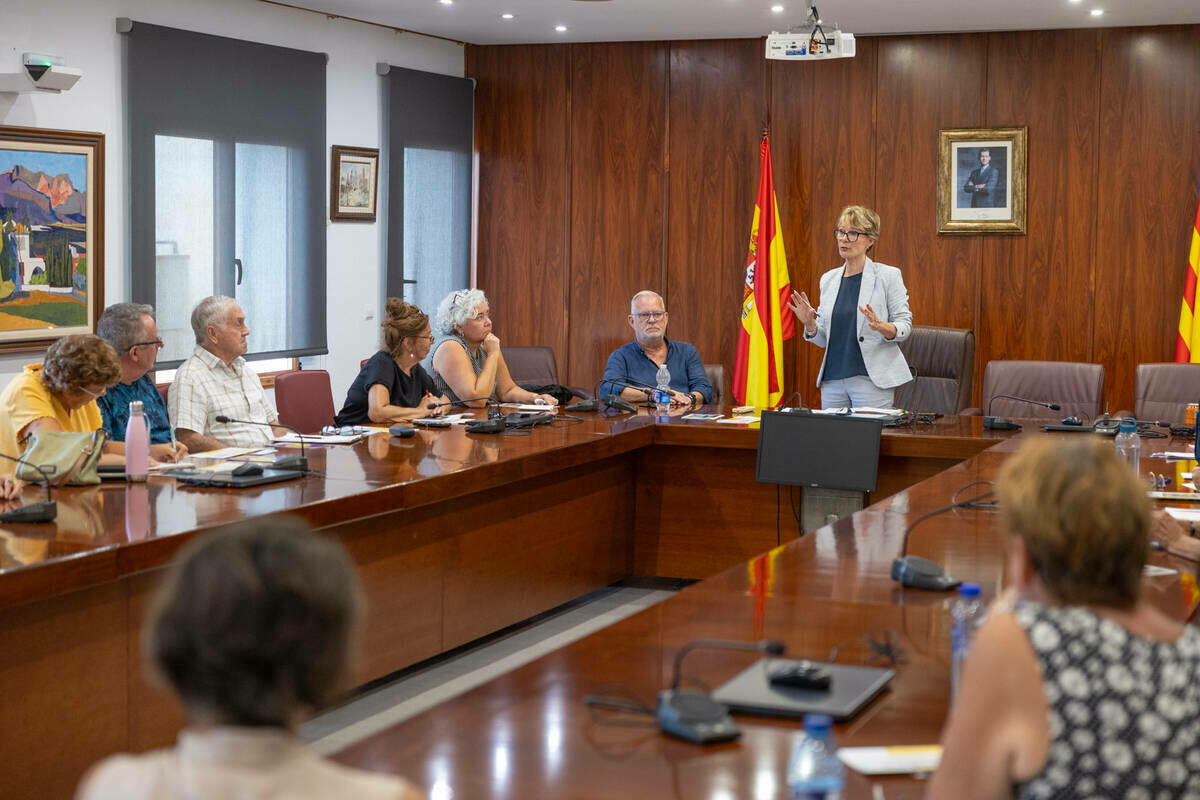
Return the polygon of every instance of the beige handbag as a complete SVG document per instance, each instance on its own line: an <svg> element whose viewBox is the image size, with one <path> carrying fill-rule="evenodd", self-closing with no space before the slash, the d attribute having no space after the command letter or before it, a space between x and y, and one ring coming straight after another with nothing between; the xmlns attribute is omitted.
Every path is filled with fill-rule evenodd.
<svg viewBox="0 0 1200 800"><path fill-rule="evenodd" d="M31 465L36 465L48 474L50 484L55 486L72 485L93 485L101 483L97 469L107 437L106 431L102 429L88 433L53 431L34 431L21 440L25 447L16 475L17 479L38 484L47 479Z"/></svg>

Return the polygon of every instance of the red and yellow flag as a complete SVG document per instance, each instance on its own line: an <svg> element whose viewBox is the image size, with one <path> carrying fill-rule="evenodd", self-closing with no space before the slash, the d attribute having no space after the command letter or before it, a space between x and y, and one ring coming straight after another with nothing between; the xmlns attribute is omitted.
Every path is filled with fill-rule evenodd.
<svg viewBox="0 0 1200 800"><path fill-rule="evenodd" d="M784 377L782 342L794 335L793 314L784 312L791 290L774 189L768 136L764 133L760 146L761 170L745 272L745 282L732 391L738 405L752 405L759 409L777 407L782 401Z"/></svg>
<svg viewBox="0 0 1200 800"><path fill-rule="evenodd" d="M1200 363L1200 321L1195 318L1198 275L1200 271L1200 202L1198 202L1197 212L1192 233L1188 267L1186 277L1174 361L1186 363Z"/></svg>

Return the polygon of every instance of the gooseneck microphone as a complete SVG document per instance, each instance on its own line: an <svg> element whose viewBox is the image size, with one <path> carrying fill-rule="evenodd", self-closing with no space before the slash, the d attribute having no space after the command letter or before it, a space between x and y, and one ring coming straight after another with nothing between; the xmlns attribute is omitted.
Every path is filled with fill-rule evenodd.
<svg viewBox="0 0 1200 800"><path fill-rule="evenodd" d="M290 470L308 473L309 465L305 450L304 435L296 428L278 421L274 423L235 419L229 417L225 415L217 415L214 421L224 424L234 423L255 425L269 427L283 427L296 434L299 440L301 452L300 456L288 456L277 458L271 465L273 469Z"/></svg>
<svg viewBox="0 0 1200 800"><path fill-rule="evenodd" d="M698 648L709 648L757 651L774 656L784 655L785 644L778 640L764 640L753 642L702 639L689 642L679 649L674 660L671 688L658 693L656 715L662 731L693 742L706 743L732 740L740 736L740 732L730 716L726 706L712 699L708 692L679 688L683 661L687 654Z"/></svg>
<svg viewBox="0 0 1200 800"><path fill-rule="evenodd" d="M984 429L1001 430L1020 430L1021 426L1009 419L1002 417L995 417L991 415L991 405L997 398L1005 398L1027 403L1057 411L1062 409L1060 404L1040 401L1008 394L995 394L989 400L987 412L983 419L983 425Z"/></svg>
<svg viewBox="0 0 1200 800"><path fill-rule="evenodd" d="M37 471L45 481L46 495L46 500L33 503L27 503L15 509L0 514L0 522L23 523L30 523L51 522L56 518L57 510L56 502L51 499L50 475L43 467L6 454L0 453L0 457L31 468Z"/></svg>
<svg viewBox="0 0 1200 800"><path fill-rule="evenodd" d="M455 400L432 404L427 407L431 409L448 406L464 406L468 403L482 401L490 401L491 399L490 394L489 396L473 398Z"/></svg>
<svg viewBox="0 0 1200 800"><path fill-rule="evenodd" d="M933 510L915 519L906 529L902 541L900 556L894 560L891 569L891 577L905 587L937 591L950 591L962 582L946 572L942 567L932 560L907 554L907 545L912 531L921 523L928 519L959 508L994 508L994 505L986 506L980 503L993 495L991 490L973 497ZM986 481L980 481L976 483L991 483ZM967 488L973 484L969 484L960 490Z"/></svg>

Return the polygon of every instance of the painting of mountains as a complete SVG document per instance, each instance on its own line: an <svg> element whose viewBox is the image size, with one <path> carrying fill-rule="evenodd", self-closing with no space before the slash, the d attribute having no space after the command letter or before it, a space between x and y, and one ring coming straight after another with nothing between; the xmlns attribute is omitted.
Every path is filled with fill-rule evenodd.
<svg viewBox="0 0 1200 800"><path fill-rule="evenodd" d="M41 344L68 333L92 332L100 299L93 290L100 285L99 218L93 205L102 194L102 135L0 127L0 349Z"/></svg>

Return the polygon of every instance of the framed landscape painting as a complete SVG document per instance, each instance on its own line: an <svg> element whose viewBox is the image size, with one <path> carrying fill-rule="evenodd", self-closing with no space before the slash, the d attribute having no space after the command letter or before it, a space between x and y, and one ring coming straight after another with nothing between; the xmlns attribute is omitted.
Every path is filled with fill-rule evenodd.
<svg viewBox="0 0 1200 800"><path fill-rule="evenodd" d="M0 126L0 350L38 350L64 335L93 332L103 304L103 246L104 134Z"/></svg>
<svg viewBox="0 0 1200 800"><path fill-rule="evenodd" d="M379 153L378 149L339 146L334 145L332 149L330 220L351 220L372 221L376 220L376 207Z"/></svg>

